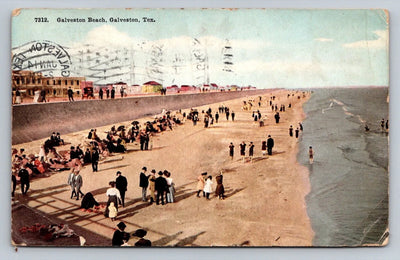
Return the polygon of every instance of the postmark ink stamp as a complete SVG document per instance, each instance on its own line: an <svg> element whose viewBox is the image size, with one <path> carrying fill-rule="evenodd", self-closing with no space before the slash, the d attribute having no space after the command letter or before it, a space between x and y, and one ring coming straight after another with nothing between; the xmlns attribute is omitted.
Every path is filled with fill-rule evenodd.
<svg viewBox="0 0 400 260"><path fill-rule="evenodd" d="M36 72L41 72L43 76L50 77L56 76L69 77L71 73L71 59L69 54L64 47L56 43L45 40L33 41L13 49L12 64L12 70L28 70Z"/></svg>

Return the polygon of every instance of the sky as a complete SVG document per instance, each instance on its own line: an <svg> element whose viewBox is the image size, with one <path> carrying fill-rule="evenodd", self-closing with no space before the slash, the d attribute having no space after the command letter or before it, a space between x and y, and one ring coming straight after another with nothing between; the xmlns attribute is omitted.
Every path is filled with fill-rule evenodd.
<svg viewBox="0 0 400 260"><path fill-rule="evenodd" d="M98 84L112 83L112 81L123 81L129 84L141 84L147 81L156 80L166 86L172 85L214 83L221 85L255 86L259 88L273 88L277 87L292 88L352 86L389 86L389 18L385 11L380 9L225 9L23 9L12 18L12 42L13 54L18 53L29 47L32 41L50 41L61 45L71 56L71 76L84 76ZM136 19L141 22L111 22L110 18L129 18ZM85 22L60 22L56 19L85 19ZM105 22L88 22L89 17L96 19L104 18ZM34 22L37 17L45 17L48 22ZM155 22L144 22L143 17L151 18Z"/></svg>

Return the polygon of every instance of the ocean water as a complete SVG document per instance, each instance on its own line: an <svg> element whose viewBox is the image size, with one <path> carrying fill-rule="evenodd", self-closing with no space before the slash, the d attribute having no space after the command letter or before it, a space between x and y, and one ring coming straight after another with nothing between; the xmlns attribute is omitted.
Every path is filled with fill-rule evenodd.
<svg viewBox="0 0 400 260"><path fill-rule="evenodd" d="M388 134L381 131L380 122L382 118L388 119L388 88L350 88L346 89L315 89L310 99L304 106L304 110L307 116L303 123L304 128L297 160L309 169L310 176L311 190L306 197L307 210L315 235L313 241L313 246L359 246L363 244L381 244L387 235L388 217ZM311 166L308 161L308 146L314 147L314 162ZM371 130L367 133L364 128L366 123Z"/></svg>

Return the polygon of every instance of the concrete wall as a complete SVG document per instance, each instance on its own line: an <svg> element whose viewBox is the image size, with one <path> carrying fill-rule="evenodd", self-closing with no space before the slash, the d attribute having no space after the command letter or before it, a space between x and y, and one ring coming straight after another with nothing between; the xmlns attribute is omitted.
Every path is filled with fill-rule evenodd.
<svg viewBox="0 0 400 260"><path fill-rule="evenodd" d="M51 132L59 132L65 134L115 123L137 119L142 117L161 113L163 108L170 110L184 109L238 98L246 96L264 94L272 90L254 90L252 91L207 93L191 94L184 94L161 96L133 97L120 99L96 100L90 100L71 102L60 102L17 105L13 106L12 113L12 145L16 144L28 142L51 136Z"/></svg>

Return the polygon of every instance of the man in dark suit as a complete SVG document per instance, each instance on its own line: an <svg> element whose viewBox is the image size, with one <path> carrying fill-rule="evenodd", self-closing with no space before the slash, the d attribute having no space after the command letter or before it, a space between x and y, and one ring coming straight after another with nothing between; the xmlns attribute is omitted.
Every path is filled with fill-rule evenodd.
<svg viewBox="0 0 400 260"><path fill-rule="evenodd" d="M21 189L22 194L25 195L27 192L30 186L29 173L26 169L25 166L21 166L23 167L19 170L18 177L20 177L20 181Z"/></svg>
<svg viewBox="0 0 400 260"><path fill-rule="evenodd" d="M116 183L116 187L119 191L121 196L120 206L122 203L122 207L124 207L125 193L127 190L127 185L128 185L126 177L122 176L120 171L117 171L116 176L117 174Z"/></svg>
<svg viewBox="0 0 400 260"><path fill-rule="evenodd" d="M142 201L147 201L146 194L147 196L147 188L149 184L148 176L145 174L148 168L144 167L143 166L142 171L140 174L140 181L139 185L142 189Z"/></svg>
<svg viewBox="0 0 400 260"><path fill-rule="evenodd" d="M99 153L97 149L94 149L92 153L92 157L91 160L92 164L92 168L93 172L97 172L98 170L98 169Z"/></svg>
<svg viewBox="0 0 400 260"><path fill-rule="evenodd" d="M159 205L159 201L161 197L161 204L164 205L164 194L166 190L167 185L167 181L166 180L163 176L163 172L161 171L158 172L159 176L155 181L155 190L157 191L156 204Z"/></svg>
<svg viewBox="0 0 400 260"><path fill-rule="evenodd" d="M267 147L268 155L272 155L272 149L274 145L274 141L271 137L271 135L268 135L267 143Z"/></svg>

